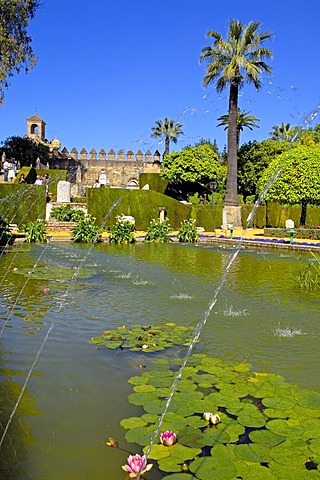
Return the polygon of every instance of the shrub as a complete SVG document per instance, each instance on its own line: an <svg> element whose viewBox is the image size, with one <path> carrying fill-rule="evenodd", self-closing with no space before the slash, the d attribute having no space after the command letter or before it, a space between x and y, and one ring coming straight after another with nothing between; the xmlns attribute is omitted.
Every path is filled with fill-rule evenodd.
<svg viewBox="0 0 320 480"><path fill-rule="evenodd" d="M170 240L169 236L168 236L171 229L168 218L163 221L160 221L160 219L153 219L150 223L145 237L145 241L164 243L169 242Z"/></svg>
<svg viewBox="0 0 320 480"><path fill-rule="evenodd" d="M84 219L85 217L85 212L81 209L77 209L75 208L71 209L66 206L56 206L58 207L53 207L51 211L50 216L54 218L58 221L65 222L79 222L79 221Z"/></svg>
<svg viewBox="0 0 320 480"><path fill-rule="evenodd" d="M85 218L81 219L77 225L71 230L72 238L73 242L89 243L93 243L100 240L99 227L95 223L95 218L88 216Z"/></svg>
<svg viewBox="0 0 320 480"><path fill-rule="evenodd" d="M121 216L117 216L117 222L109 228L109 241L116 244L127 243L127 244L134 243L135 239L134 236L135 227L130 221L126 220Z"/></svg>
<svg viewBox="0 0 320 480"><path fill-rule="evenodd" d="M22 225L21 230L28 235L26 237L26 242L31 243L43 243L47 242L47 236L46 232L47 226L45 221L39 219L39 220Z"/></svg>
<svg viewBox="0 0 320 480"><path fill-rule="evenodd" d="M197 242L198 238L198 233L196 227L196 221L195 219L191 219L189 220L184 220L181 224L177 237L178 237L179 242L192 243Z"/></svg>

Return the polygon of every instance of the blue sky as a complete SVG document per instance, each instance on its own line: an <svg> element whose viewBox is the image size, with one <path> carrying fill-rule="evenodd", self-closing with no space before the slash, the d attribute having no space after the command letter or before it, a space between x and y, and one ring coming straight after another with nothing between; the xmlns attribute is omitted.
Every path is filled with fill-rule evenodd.
<svg viewBox="0 0 320 480"><path fill-rule="evenodd" d="M315 112L320 101L320 52L318 35L319 31L320 0L308 0L295 4L286 0L235 1L193 0L124 0L116 2L109 0L43 0L43 4L30 24L29 33L33 40L33 48L39 59L36 67L27 75L23 73L12 78L10 87L5 91L5 103L0 109L0 142L13 135L24 135L26 131L26 118L37 112L46 122L46 136L50 141L57 135L63 146L68 148L118 150L164 151L164 144L149 136L155 121L169 117L183 124L184 135L174 148L178 150L203 138L216 139L221 151L226 143L226 132L217 126L217 117L228 112L228 91L218 96L213 86L205 88L201 85L206 66L199 64L201 49L211 43L205 34L210 28L226 36L229 18L235 18L247 23L252 20L262 21L262 31L271 31L275 38L265 45L274 52L274 59L267 62L273 68L273 76L263 76L263 88L258 94L252 86L245 86L240 95L239 106L260 119L260 128L243 132L240 143L267 138L273 126L285 122L294 125L302 125L310 113ZM317 118L310 126L320 122Z"/></svg>

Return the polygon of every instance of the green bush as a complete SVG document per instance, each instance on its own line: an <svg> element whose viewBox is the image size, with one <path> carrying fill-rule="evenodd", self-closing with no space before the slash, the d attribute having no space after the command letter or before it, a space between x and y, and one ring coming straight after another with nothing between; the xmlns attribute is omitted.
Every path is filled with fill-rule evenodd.
<svg viewBox="0 0 320 480"><path fill-rule="evenodd" d="M58 207L53 207L51 211L50 216L54 218L58 221L65 222L79 222L79 221L84 219L85 217L85 213L82 209L72 208L71 209L67 206L56 206Z"/></svg>
<svg viewBox="0 0 320 480"><path fill-rule="evenodd" d="M112 243L117 244L128 243L126 244L134 243L135 240L134 235L135 228L133 224L129 221L124 219L123 215L117 217L117 222L109 228L109 241Z"/></svg>
<svg viewBox="0 0 320 480"><path fill-rule="evenodd" d="M194 219L189 219L191 220L186 220L182 222L181 226L177 235L179 242L190 243L194 243L198 241L198 233L196 227L196 220Z"/></svg>
<svg viewBox="0 0 320 480"><path fill-rule="evenodd" d="M88 243L92 243L100 241L99 227L95 223L95 219L89 216L85 218L81 219L77 225L71 230L72 240L75 242Z"/></svg>
<svg viewBox="0 0 320 480"><path fill-rule="evenodd" d="M26 237L26 242L31 243L43 243L47 242L47 236L46 232L47 226L45 221L40 219L39 220L22 225L21 230L28 235Z"/></svg>
<svg viewBox="0 0 320 480"><path fill-rule="evenodd" d="M166 243L170 241L169 234L171 230L171 229L168 218L162 221L161 222L159 218L158 219L154 219L151 221L149 226L145 237L145 241L153 242Z"/></svg>

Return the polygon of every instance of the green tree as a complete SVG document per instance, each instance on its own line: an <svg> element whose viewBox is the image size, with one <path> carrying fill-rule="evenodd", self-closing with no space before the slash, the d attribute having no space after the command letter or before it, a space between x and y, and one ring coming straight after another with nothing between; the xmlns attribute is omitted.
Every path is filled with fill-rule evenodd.
<svg viewBox="0 0 320 480"><path fill-rule="evenodd" d="M266 201L271 201L278 202L282 204L301 204L301 213L300 224L304 226L306 217L306 211L308 204L320 205L320 145L309 147L301 145L297 145L273 160L264 172L259 182L258 187L259 192L261 193L272 177L280 172L280 173L270 187L265 196Z"/></svg>
<svg viewBox="0 0 320 480"><path fill-rule="evenodd" d="M239 194L243 195L244 201L249 196L257 197L257 184L261 176L272 160L289 148L288 144L284 142L274 141L268 139L261 142L254 141L243 144L238 151L238 182Z"/></svg>
<svg viewBox="0 0 320 480"><path fill-rule="evenodd" d="M289 124L291 123L286 123L282 122L281 125L276 125L272 127L272 131L270 133L272 140L291 142L294 138L296 134L298 131L298 127L293 127Z"/></svg>
<svg viewBox="0 0 320 480"><path fill-rule="evenodd" d="M39 157L42 163L47 163L50 158L50 148L46 145L41 143L35 142L27 137L13 136L8 138L4 141L3 146L1 150L5 152L7 158L13 157L19 162L21 167L24 166L28 166L32 165L35 166L37 158Z"/></svg>
<svg viewBox="0 0 320 480"><path fill-rule="evenodd" d="M253 84L258 91L261 86L260 76L264 72L271 73L271 68L262 60L272 58L272 52L263 46L264 41L272 38L272 34L268 32L258 33L260 22L251 22L246 26L238 20L230 19L228 35L225 41L218 32L210 30L206 36L214 39L213 45L202 48L200 60L207 63L206 73L204 79L204 85L215 84L217 92L221 92L229 86L228 131L228 169L225 205L238 205L237 190L237 141L238 129L237 125L238 113L238 99L239 91L245 83Z"/></svg>
<svg viewBox="0 0 320 480"><path fill-rule="evenodd" d="M157 120L154 127L152 127L152 132L151 137L161 138L165 138L165 148L164 155L168 155L171 141L176 144L177 142L178 136L183 135L182 126L184 125L166 117L165 120Z"/></svg>
<svg viewBox="0 0 320 480"><path fill-rule="evenodd" d="M174 152L164 157L162 168L161 176L169 180L178 182L182 181L191 182L197 182L205 186L210 180L217 180L221 184L225 178L225 167L220 164L218 153L214 151L210 145L204 144L197 147L192 147L185 149L180 152Z"/></svg>
<svg viewBox="0 0 320 480"><path fill-rule="evenodd" d="M245 128L249 128L252 132L253 128L259 128L256 122L261 120L248 114L251 113L244 110L241 111L238 107L237 126L237 149L239 148L240 140L240 132ZM224 130L228 130L229 120L229 114L218 117L219 125L218 123L217 127L224 126Z"/></svg>
<svg viewBox="0 0 320 480"><path fill-rule="evenodd" d="M40 5L39 0L0 0L0 106L3 102L4 98L4 88L9 86L9 78L23 70L27 72L36 64L37 59L34 54L31 45L31 39L27 33L27 28L30 20L34 17L36 10Z"/></svg>

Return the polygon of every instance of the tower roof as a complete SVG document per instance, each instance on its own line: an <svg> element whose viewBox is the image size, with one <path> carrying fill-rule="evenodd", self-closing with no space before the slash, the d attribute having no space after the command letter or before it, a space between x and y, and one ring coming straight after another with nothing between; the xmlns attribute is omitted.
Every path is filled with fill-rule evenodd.
<svg viewBox="0 0 320 480"><path fill-rule="evenodd" d="M36 114L34 114L34 115L27 118L27 121L37 122L41 122L45 123L43 119L42 119Z"/></svg>

